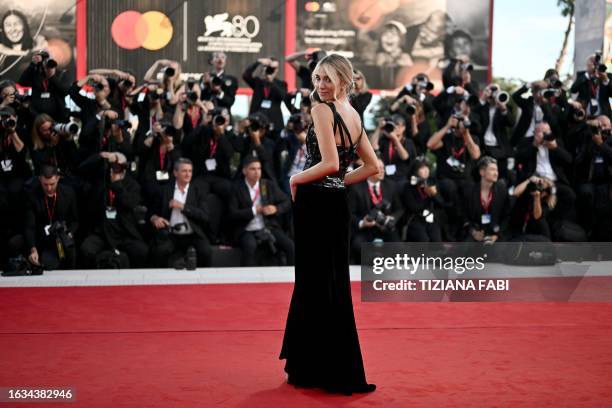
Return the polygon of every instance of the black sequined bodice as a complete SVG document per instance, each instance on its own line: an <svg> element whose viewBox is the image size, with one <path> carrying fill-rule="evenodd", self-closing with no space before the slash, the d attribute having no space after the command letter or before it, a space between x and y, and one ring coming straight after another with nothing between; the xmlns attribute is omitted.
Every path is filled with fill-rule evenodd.
<svg viewBox="0 0 612 408"><path fill-rule="evenodd" d="M344 179L348 168L357 157L357 146L359 140L353 145L349 134L348 129L332 103L328 103L334 114L334 130L338 127L342 144L337 146L339 161L339 171L311 183L312 184L330 188L345 188ZM306 138L306 159L304 169L305 170L319 163L322 159L314 127L312 124L308 130Z"/></svg>

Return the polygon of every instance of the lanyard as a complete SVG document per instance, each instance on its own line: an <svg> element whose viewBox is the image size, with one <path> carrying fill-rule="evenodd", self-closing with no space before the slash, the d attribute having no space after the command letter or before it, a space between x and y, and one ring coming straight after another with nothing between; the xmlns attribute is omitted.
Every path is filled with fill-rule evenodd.
<svg viewBox="0 0 612 408"><path fill-rule="evenodd" d="M162 170L162 172L165 168L164 163L165 163L166 151L163 147L164 146L160 146L159 149L159 156L160 170Z"/></svg>
<svg viewBox="0 0 612 408"><path fill-rule="evenodd" d="M417 190L422 200L423 199L427 199L427 195L425 191L425 187L423 185L419 185L417 188Z"/></svg>
<svg viewBox="0 0 612 408"><path fill-rule="evenodd" d="M391 141L389 141L388 154L389 162L391 162L393 157L394 149L393 142Z"/></svg>
<svg viewBox="0 0 612 408"><path fill-rule="evenodd" d="M259 197L260 192L260 188L258 187L255 191L255 195L252 199L252 201L253 205L254 205Z"/></svg>
<svg viewBox="0 0 612 408"><path fill-rule="evenodd" d="M214 135L213 138L209 141L210 151L210 158L214 157L216 153L218 142L218 140L214 140Z"/></svg>
<svg viewBox="0 0 612 408"><path fill-rule="evenodd" d="M42 82L42 86L45 92L49 91L48 90L48 79L43 79Z"/></svg>
<svg viewBox="0 0 612 408"><path fill-rule="evenodd" d="M463 154L466 148L466 147L464 144L457 152L454 147L451 148L451 152L453 156L457 159Z"/></svg>
<svg viewBox="0 0 612 408"><path fill-rule="evenodd" d="M593 98L597 97L598 89L599 86L597 84L591 83L591 93Z"/></svg>
<svg viewBox="0 0 612 408"><path fill-rule="evenodd" d="M55 209L56 206L57 196L55 193L53 196L53 204L52 208L49 207L48 198L46 194L44 198L44 199L48 217L50 225L52 222Z"/></svg>
<svg viewBox="0 0 612 408"><path fill-rule="evenodd" d="M263 91L265 99L268 99L270 94L270 85L264 85Z"/></svg>
<svg viewBox="0 0 612 408"><path fill-rule="evenodd" d="M382 194L381 187L379 184L379 190L378 188L379 193L377 195L374 191L373 185L368 184L369 191L372 202L374 205L378 205L382 200Z"/></svg>
<svg viewBox="0 0 612 408"><path fill-rule="evenodd" d="M109 198L109 206L112 207L113 207L115 197L115 193L111 190L109 188L108 192Z"/></svg>
<svg viewBox="0 0 612 408"><path fill-rule="evenodd" d="M481 205L486 215L487 214L489 213L489 209L493 198L493 192L492 188L489 192L487 199L485 200L482 199L482 195L480 195L480 199Z"/></svg>

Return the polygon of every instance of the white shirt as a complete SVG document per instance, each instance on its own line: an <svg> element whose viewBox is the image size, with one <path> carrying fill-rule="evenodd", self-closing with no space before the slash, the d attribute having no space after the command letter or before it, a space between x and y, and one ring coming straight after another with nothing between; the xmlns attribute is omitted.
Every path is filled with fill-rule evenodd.
<svg viewBox="0 0 612 408"><path fill-rule="evenodd" d="M557 181L557 177L551 165L549 157L549 150L542 146L538 146L537 161L536 171L536 175L541 177L545 177L553 181Z"/></svg>
<svg viewBox="0 0 612 408"><path fill-rule="evenodd" d="M306 160L306 145L302 144L296 153L296 155L289 171L288 178L302 171L304 167Z"/></svg>
<svg viewBox="0 0 612 408"><path fill-rule="evenodd" d="M495 114L496 108L492 106L493 107L489 107L489 123L484 136L484 141L486 146L496 146L498 145L497 140L494 134L493 129L493 119Z"/></svg>
<svg viewBox="0 0 612 408"><path fill-rule="evenodd" d="M371 180L367 180L368 186L371 187L373 192L377 197L380 196L381 192L381 185L380 181L374 182L369 181Z"/></svg>
<svg viewBox="0 0 612 408"><path fill-rule="evenodd" d="M252 210L255 217L249 222L245 228L246 231L255 231L263 229L265 226L262 214L257 214L256 207L261 205L260 184L258 180L252 188L245 177L245 183L249 191L250 196L252 203ZM255 197L257 197L254 202Z"/></svg>
<svg viewBox="0 0 612 408"><path fill-rule="evenodd" d="M187 226L186 230L178 232L173 232L176 234L184 235L193 233L193 230L188 220L183 214L181 210L173 208L171 213L170 220L170 225L173 227L178 224L185 223ZM189 183L185 187L184 192L181 192L178 186L178 183L175 184L173 199L183 204L184 205L186 201L189 188Z"/></svg>
<svg viewBox="0 0 612 408"><path fill-rule="evenodd" d="M529 138L534 136L535 128L537 124L543 121L543 112L539 105L535 103L534 102L534 106L533 113L531 123L525 135L525 137Z"/></svg>

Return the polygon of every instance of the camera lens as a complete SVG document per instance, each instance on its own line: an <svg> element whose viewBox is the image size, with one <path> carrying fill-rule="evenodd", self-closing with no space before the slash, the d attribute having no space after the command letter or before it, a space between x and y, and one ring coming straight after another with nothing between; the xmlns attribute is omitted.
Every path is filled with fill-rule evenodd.
<svg viewBox="0 0 612 408"><path fill-rule="evenodd" d="M391 121L387 121L383 126L383 130L388 133L390 133L394 131L395 129L395 123Z"/></svg>
<svg viewBox="0 0 612 408"><path fill-rule="evenodd" d="M215 126L220 126L225 124L226 122L226 121L225 117L221 115L218 115L214 117L213 122Z"/></svg>
<svg viewBox="0 0 612 408"><path fill-rule="evenodd" d="M175 74L175 69L171 67L167 67L164 71L164 75L170 77L174 76Z"/></svg>
<svg viewBox="0 0 612 408"><path fill-rule="evenodd" d="M197 101L198 97L197 93L194 91L191 91L187 92L187 98L191 101Z"/></svg>

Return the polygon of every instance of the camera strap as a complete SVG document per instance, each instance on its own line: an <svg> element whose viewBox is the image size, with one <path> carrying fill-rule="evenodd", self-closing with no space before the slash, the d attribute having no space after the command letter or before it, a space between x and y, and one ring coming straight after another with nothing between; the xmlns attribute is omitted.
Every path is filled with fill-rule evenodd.
<svg viewBox="0 0 612 408"><path fill-rule="evenodd" d="M458 150L457 150L453 147L451 147L451 152L453 156L457 159L462 156L466 148L466 146L464 145Z"/></svg>
<svg viewBox="0 0 612 408"><path fill-rule="evenodd" d="M46 208L49 221L49 224L52 224L52 222L56 205L57 199L57 194L56 192L53 196L53 206L51 207L49 206L48 197L47 195L44 196L44 200Z"/></svg>
<svg viewBox="0 0 612 408"><path fill-rule="evenodd" d="M114 207L115 194L109 187L108 194L108 206L110 207Z"/></svg>
<svg viewBox="0 0 612 408"><path fill-rule="evenodd" d="M391 141L389 141L388 154L388 160L391 162L393 158L394 149L393 142Z"/></svg>
<svg viewBox="0 0 612 408"><path fill-rule="evenodd" d="M368 187L372 203L376 206L377 205L382 201L382 193L380 184L379 183L378 194L374 189L374 185L372 185L368 183Z"/></svg>
<svg viewBox="0 0 612 408"><path fill-rule="evenodd" d="M485 214L489 214L489 210L493 197L493 188L491 188L488 195L487 199L485 200L482 199L482 194L479 194L482 208Z"/></svg>
<svg viewBox="0 0 612 408"><path fill-rule="evenodd" d="M165 171L166 153L167 153L165 147L164 149L162 145L160 145L159 150L159 157L160 169L161 171Z"/></svg>
<svg viewBox="0 0 612 408"><path fill-rule="evenodd" d="M591 91L591 94L592 98L597 98L598 90L599 90L599 86L598 84L591 81L590 87Z"/></svg>
<svg viewBox="0 0 612 408"><path fill-rule="evenodd" d="M46 78L42 80L42 87L45 93L48 92L48 78L47 80Z"/></svg>
<svg viewBox="0 0 612 408"><path fill-rule="evenodd" d="M210 153L209 158L213 158L215 156L218 144L218 140L215 140L214 136L212 136L209 142L210 149Z"/></svg>

